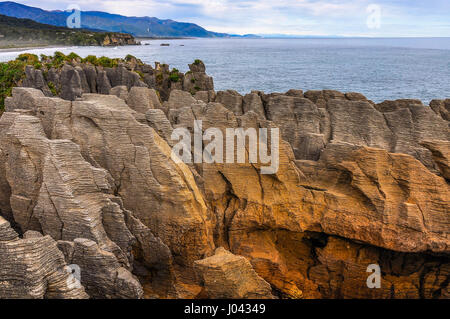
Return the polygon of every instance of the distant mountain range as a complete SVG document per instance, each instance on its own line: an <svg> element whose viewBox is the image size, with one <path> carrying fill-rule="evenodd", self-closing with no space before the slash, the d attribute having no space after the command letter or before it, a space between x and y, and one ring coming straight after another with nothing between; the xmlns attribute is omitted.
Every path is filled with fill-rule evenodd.
<svg viewBox="0 0 450 319"><path fill-rule="evenodd" d="M191 37L214 38L241 37L258 37L253 35L245 35L243 36L212 32L205 29L198 25L191 23L178 22L173 20L163 20L153 17L130 17L98 11L81 11L81 27L85 29L98 30L127 33L137 37ZM28 6L13 2L8 1L6 2L0 2L0 14L12 17L30 19L35 21L41 23L65 27L67 18L72 13L64 11L48 11L38 8Z"/></svg>

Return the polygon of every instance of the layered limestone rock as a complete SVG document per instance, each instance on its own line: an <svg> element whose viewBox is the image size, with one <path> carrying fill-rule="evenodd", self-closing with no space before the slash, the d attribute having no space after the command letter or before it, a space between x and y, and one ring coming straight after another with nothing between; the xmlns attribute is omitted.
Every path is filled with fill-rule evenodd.
<svg viewBox="0 0 450 319"><path fill-rule="evenodd" d="M286 256L282 248L277 247L278 238L265 229L285 229L293 242L298 242L297 235L306 232L331 234L395 251L412 252L433 251L448 254L449 196L449 186L436 170L427 167L409 155L392 153L382 148L389 149L388 138L375 136L377 125L387 130L386 137L393 136L382 115L367 102L352 94L352 101L344 102L373 111L370 120L374 122L372 131L355 130L351 127L339 133L318 151L320 158L316 161L295 159L288 145L282 144L280 154L280 170L273 176L260 175L253 165L196 165L207 200L212 203L216 216L215 238L217 244L227 246L232 252L247 256L260 274L285 296L294 297L338 296L343 297L381 297L360 283L366 289L364 293L349 289L346 295L339 295L337 285L330 294L318 294L319 287L326 285L324 276L314 280L308 278L308 269L314 262L315 253L307 246L298 249L308 251L298 259L312 261L304 263L291 261L291 253ZM258 120L258 116L249 112L244 116L236 116L230 109L219 104L192 102L190 106L169 111L169 117L174 127L186 127L193 131L193 119L202 120L204 131L209 127L230 128L237 127L237 123L243 126L264 127L264 121ZM316 106L304 98L276 94L266 99L266 113L270 114L270 102L280 119L278 123L288 138L304 132L304 128L320 132L321 114L311 112ZM340 99L334 99L329 102L332 114L355 114L356 110L344 111L338 107ZM403 291L404 283L398 282L389 286L393 296L408 297ZM292 104L290 116L282 117L278 115L285 109L272 100L285 101ZM445 168L445 151L436 152L435 163ZM358 278L367 277L365 261L360 261ZM290 132L289 120L299 118L295 113L306 116L305 122L295 119ZM343 143L338 140L346 140L350 133L356 136L351 143ZM366 144L380 148L366 147L364 134L375 137ZM414 296L423 296L422 288L412 289ZM448 136L448 128L442 127L442 131L436 136ZM340 126L344 119L336 117L333 122ZM444 270L448 262L448 257L442 257ZM441 266L425 275L432 277ZM436 285L434 294L440 294L442 289ZM444 148L447 142L434 141ZM441 124L440 120L432 117L431 121ZM377 262L389 262L380 258ZM305 147L305 142L297 144ZM406 275L403 280L410 280Z"/></svg>
<svg viewBox="0 0 450 319"><path fill-rule="evenodd" d="M61 264L77 264L81 269L81 284L91 298L127 298L154 297L187 298L448 298L450 237L449 143L450 137L446 100L435 100L428 106L416 100L388 101L376 104L355 92L289 90L285 93L252 92L244 96L234 91L215 92L203 64L196 61L184 77L169 69L167 65L157 65L153 68L132 60L125 66L111 70L82 66L66 66L64 74L54 73L53 78L70 78L74 84L64 89L66 100L46 96L45 89L15 88L0 121L0 213L21 234L33 230L56 242L65 259ZM202 120L202 132L215 127L226 136L226 129L280 128L278 171L271 174L261 174L262 163L249 163L250 146L245 147L245 163L179 163L171 158L171 149L179 140L172 140L173 129L184 128L193 133L195 120ZM378 265L382 271L381 289L369 289L366 283L368 265ZM28 246L31 234L20 240L9 226L4 236ZM27 292L3 290L0 284L0 296L27 297ZM127 73L144 69L143 85ZM11 267L3 271L7 288L15 274ZM48 270L55 273L62 265L51 262ZM107 93L112 95L92 94L88 92ZM63 294L64 287L54 293Z"/></svg>
<svg viewBox="0 0 450 319"><path fill-rule="evenodd" d="M445 99L447 100L434 100L430 102L430 106L435 113L440 116L446 121L450 121L450 99Z"/></svg>
<svg viewBox="0 0 450 319"><path fill-rule="evenodd" d="M183 81L183 89L193 94L199 91L206 91L210 92L214 90L213 78L206 74L206 68L203 62L197 59L194 63L189 65L189 70L185 75Z"/></svg>
<svg viewBox="0 0 450 319"><path fill-rule="evenodd" d="M132 35L123 33L113 33L111 34L106 36L102 43L102 46L116 46L121 45L119 46L126 45L138 45L141 43L137 41L136 41L134 37Z"/></svg>
<svg viewBox="0 0 450 319"><path fill-rule="evenodd" d="M126 281L132 277L129 272L133 258L131 254L132 246L136 239L126 226L124 214L120 206L111 199L113 181L108 172L101 168L95 168L85 161L80 151L80 147L71 141L59 139L60 135L67 135L69 128L65 127L60 131L53 125L63 117L71 114L71 103L52 98L44 98L41 92L35 92L30 89L16 89L16 91L29 91L35 98L34 109L18 110L23 112L6 112L0 121L0 128L3 137L0 142L2 151L2 185L5 185L2 207L10 207L10 216L23 233L29 230L42 232L56 240L71 241L81 238L97 243L99 247L93 254L97 254L100 260L104 254L110 254L112 259L124 267L121 271L122 275L126 274L123 285L136 285L136 279ZM123 296L110 290L116 287L95 288L102 292L92 294L89 287L87 291L93 296ZM42 121L37 116L49 115L48 121ZM143 294L136 289L136 294L129 296L135 298ZM111 273L108 269L103 270L97 266L97 271ZM47 139L45 127L48 134L56 139ZM53 108L48 107L49 102L53 103ZM85 277L87 284L90 277Z"/></svg>
<svg viewBox="0 0 450 319"><path fill-rule="evenodd" d="M222 104L223 105L228 109L238 116L243 114L243 97L237 92L233 90L230 90L226 91L219 91L216 96L215 101Z"/></svg>
<svg viewBox="0 0 450 319"><path fill-rule="evenodd" d="M26 76L23 82L23 86L26 87L32 87L36 88L40 90L47 96L52 96L52 94L44 77L42 70L36 69L29 65L25 67L25 72Z"/></svg>
<svg viewBox="0 0 450 319"><path fill-rule="evenodd" d="M100 248L96 242L85 238L78 238L73 241L58 241L58 246L64 253L66 262L70 264L77 265L81 269L80 278L81 284L86 288L92 298L141 298L143 295L143 289L137 278L121 265L114 254Z"/></svg>
<svg viewBox="0 0 450 319"><path fill-rule="evenodd" d="M154 234L162 239L161 243L151 247L170 247L169 258L174 260L175 266L190 268L195 260L200 259L211 252L213 246L205 203L188 168L173 162L170 157L171 149L148 124L144 125L135 120L136 113L122 100L115 96L85 95L83 100L69 102L54 98L45 98L41 92L32 89L16 88L9 104L11 110L21 102L16 99L25 95L33 99L28 108L5 113L0 122L4 138L1 143L5 175L3 183L11 196L5 196L2 206L11 207L12 216L22 231L31 230L41 231L57 240L72 241L82 238L90 240L100 246L91 252L96 259L114 260L122 266L121 274L131 270L134 256L131 250L140 249L145 264L149 264L145 256L152 253L146 250L148 243L142 242L135 248L136 237L150 238ZM92 296L123 297L115 287L106 286L99 288L96 283L99 279L93 274L93 283L85 284ZM138 233L131 233L125 221L125 208L131 211L145 224L137 228ZM92 267L103 273L99 276L107 277L119 267L111 266L113 270L106 268ZM182 271L180 280L193 281L195 276L193 272ZM158 269L169 274L165 276L172 281L174 274L168 269ZM136 288L128 288L136 294L127 297L139 297L141 292ZM132 287L137 286L134 279L127 282ZM13 171L20 171L22 175L14 175ZM119 204L116 199L117 195L121 199ZM131 278L131 273L124 280ZM167 265L168 261L160 262Z"/></svg>
<svg viewBox="0 0 450 319"><path fill-rule="evenodd" d="M66 263L62 254L58 249L54 240L49 236L44 236L37 234L25 233L24 239L20 239L17 233L12 229L7 221L0 216L0 298L5 298L38 299L44 298L71 299L83 299L88 297L84 289L76 278L72 276L71 270Z"/></svg>
<svg viewBox="0 0 450 319"><path fill-rule="evenodd" d="M195 268L198 275L204 285L204 296L208 298L221 299L240 299L244 298L257 299L269 299L273 298L270 285L259 276L253 269L250 263L245 257L233 255L233 254L221 247L215 250L215 255L195 262Z"/></svg>
<svg viewBox="0 0 450 319"><path fill-rule="evenodd" d="M141 124L135 119L133 111L121 100L113 96L85 95L83 99L72 103L72 110L70 128L74 141L80 146L81 152L93 165L106 169L114 181L114 194L122 198L125 208L129 210L165 242L168 243L178 262L183 265L188 265L211 251L211 243L209 237L206 205L187 166L174 163L170 156L171 150L167 143L149 126ZM196 250L190 249L195 242Z"/></svg>
<svg viewBox="0 0 450 319"><path fill-rule="evenodd" d="M24 78L16 84L19 86L35 88L43 91L46 96L58 96L64 99L73 101L84 93L114 94L124 99L128 95L124 88L128 91L133 90L134 101L145 101L138 97L149 93L154 107L158 108L162 100L167 101L171 91L176 90L183 90L193 95L197 94L204 99L211 102L215 97L213 79L206 74L206 68L202 61L197 60L189 66L191 70L184 74L175 69L170 70L168 65L156 62L154 67L144 63L132 56L128 56L125 60L120 60L113 66L94 65L89 62L83 62L79 57L69 61L68 56L61 66L53 66L52 56L43 62L45 70L36 69L31 65L26 66ZM135 90L138 88L149 88L150 92L146 94L145 90Z"/></svg>
<svg viewBox="0 0 450 319"><path fill-rule="evenodd" d="M240 201L245 199L247 206L252 203L270 208L277 205L277 211L272 218L279 221L280 225L299 231L324 231L342 236L346 229L359 235L355 237L346 232L345 237L365 241L377 246L403 251L446 251L448 242L448 235L445 230L448 219L446 199L449 191L445 180L431 172L413 157L402 154L390 153L380 148L371 148L348 143L340 143L332 141L321 153L319 161L295 160L288 144L282 143L280 153L280 170L273 176L260 175L252 164L216 165L204 164L198 170L204 181L206 194L212 193L212 199L225 197L227 183L231 184L233 193ZM173 127L186 127L193 131L193 119L203 120L203 130L213 127L222 128L237 128L239 123L245 123L247 127L265 127L266 123L253 117L253 124L249 116L237 117L225 107L218 103L203 104L196 102L190 106L170 111ZM377 233L373 238L363 238L367 233L357 228L355 222L358 218L365 225L369 219L374 230L368 234ZM388 232L389 227L397 228L394 233L402 233L405 239L404 248L394 243ZM413 235L408 232L409 228L416 231L419 238L413 239L410 246L407 240ZM250 220L252 213L244 212L246 223ZM254 178L252 190L248 191L247 183ZM421 208L430 205L426 211L434 214L420 212ZM328 228L328 224L340 229L333 232ZM343 206L351 211L348 215L342 210ZM421 197L421 192L434 194ZM276 191L277 187L290 191ZM274 178L280 184L275 188ZM354 201L356 205L349 205L349 200ZM266 218L272 210L265 211ZM307 200L310 195L316 200ZM337 223L335 218L343 219ZM336 184L336 180L341 180L340 184ZM332 214L332 210L336 210L336 215ZM396 216L390 217L394 211ZM322 197L323 203L318 200Z"/></svg>
<svg viewBox="0 0 450 319"><path fill-rule="evenodd" d="M436 164L439 169L441 174L448 182L450 179L450 141L446 140L439 140L429 141L425 140L420 144L425 147L431 151L433 160Z"/></svg>

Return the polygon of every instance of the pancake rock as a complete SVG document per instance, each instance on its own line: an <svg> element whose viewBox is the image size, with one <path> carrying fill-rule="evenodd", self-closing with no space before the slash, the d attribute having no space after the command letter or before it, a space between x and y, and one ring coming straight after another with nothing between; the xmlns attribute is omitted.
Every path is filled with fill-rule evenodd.
<svg viewBox="0 0 450 319"><path fill-rule="evenodd" d="M72 276L71 270L66 263L62 254L58 249L55 241L49 236L43 236L39 233L27 232L22 240L18 235L4 218L0 217L0 258L1 262L0 273L0 298L24 298L28 299L47 298L51 299L55 298L60 299L84 299L89 297L77 279Z"/></svg>
<svg viewBox="0 0 450 319"><path fill-rule="evenodd" d="M61 98L50 96L39 72L28 68L26 85L34 88L15 87L0 121L0 230L4 240L0 239L0 297L131 298L449 298L450 252L449 126L447 100L433 100L429 106L417 100L386 101L378 104L355 92L289 90L285 93L252 92L243 96L234 91L214 92L213 82L201 61L194 62L186 74L157 63L154 68L135 59L114 68L95 67L87 63L72 63L48 74L59 86ZM194 121L202 120L202 132L215 127L225 136L227 129L280 128L278 170L271 174L261 174L262 163L249 162L250 146L246 143L243 163L180 163L172 159L171 150L178 140L172 140L173 129L181 128L195 132ZM16 285L15 278L22 275L20 268L3 262L5 256L19 265L32 262L21 256L22 249L31 249L40 258L30 280ZM81 288L72 291L65 286L59 271L68 265L79 265ZM380 288L369 289L367 281L371 264L381 268ZM271 148L272 140L259 145ZM50 285L47 278L55 278Z"/></svg>
<svg viewBox="0 0 450 319"><path fill-rule="evenodd" d="M195 268L205 287L205 293L208 298L249 298L253 299L260 298L273 298L270 285L257 275L246 258L241 256L236 256L221 247L216 249L214 256L201 260L195 262Z"/></svg>

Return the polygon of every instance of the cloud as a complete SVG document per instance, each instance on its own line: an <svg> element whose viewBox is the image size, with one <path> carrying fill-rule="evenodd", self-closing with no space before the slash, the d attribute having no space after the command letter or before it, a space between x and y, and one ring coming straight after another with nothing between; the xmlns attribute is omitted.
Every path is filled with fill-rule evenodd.
<svg viewBox="0 0 450 319"><path fill-rule="evenodd" d="M410 36L450 36L450 0L431 0L427 1L415 0L294 0L173 0L107 0L103 1L81 0L45 0L39 1L19 0L20 3L52 10L57 9L64 10L68 4L77 4L84 10L106 11L113 13L131 16L148 16L196 23L210 30L219 32L238 33L271 33L325 35ZM381 23L380 29L373 30L368 28L366 23L368 15L366 8L371 4L377 4L382 8Z"/></svg>

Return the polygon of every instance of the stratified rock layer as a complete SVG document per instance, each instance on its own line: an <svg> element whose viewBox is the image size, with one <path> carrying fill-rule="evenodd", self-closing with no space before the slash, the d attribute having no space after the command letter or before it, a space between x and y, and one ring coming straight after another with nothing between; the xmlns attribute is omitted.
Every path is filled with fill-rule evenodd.
<svg viewBox="0 0 450 319"><path fill-rule="evenodd" d="M234 91L214 92L212 79L206 75L204 64L197 60L185 75L168 73L168 66L158 64L153 68L132 62L124 66L101 69L86 64L66 66L49 76L59 79L63 99L50 97L39 71L28 69L28 85L38 89L15 87L0 121L0 222L0 297L27 298L57 297L128 298L154 297L189 298L449 298L450 206L449 174L450 138L447 100L436 100L427 106L416 100L387 101L377 104L354 92L291 90L285 93L252 92L244 96ZM279 171L266 175L260 173L261 163L247 163L239 164L178 163L171 158L171 147L178 142L171 139L173 128L184 128L193 133L195 120L202 120L202 129L217 128L225 135L227 128L280 128ZM81 288L70 291L55 274L71 263L81 268ZM367 266L378 264L382 271L381 289L371 289L366 286ZM15 278L22 275L20 265L32 262L36 268L20 285ZM21 255L23 249L31 249L39 257L29 260ZM14 261L14 265L3 262L3 257ZM133 70L145 72L140 78Z"/></svg>
<svg viewBox="0 0 450 319"><path fill-rule="evenodd" d="M26 233L23 239L19 238L17 233L12 229L7 221L0 216L0 259L1 263L0 272L0 298L21 298L26 299L49 298L79 299L88 297L83 288L79 283L71 274L71 270L67 265L62 254L58 249L56 243L50 236L34 235Z"/></svg>
<svg viewBox="0 0 450 319"><path fill-rule="evenodd" d="M215 255L195 262L195 268L205 288L205 297L225 299L229 298L236 299L249 298L253 299L260 298L273 298L270 285L260 277L256 273L247 259L241 256L236 256L221 247L216 250Z"/></svg>

